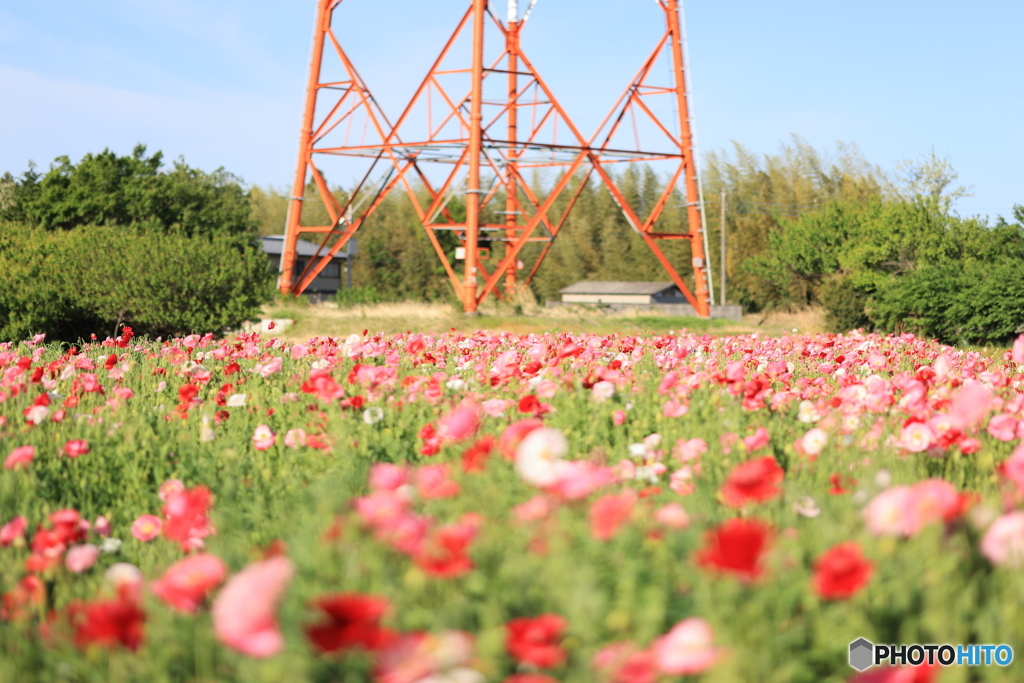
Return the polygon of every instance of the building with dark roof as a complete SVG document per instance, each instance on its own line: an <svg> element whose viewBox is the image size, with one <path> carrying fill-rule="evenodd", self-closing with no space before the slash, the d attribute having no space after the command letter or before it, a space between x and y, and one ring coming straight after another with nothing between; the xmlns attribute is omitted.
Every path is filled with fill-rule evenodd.
<svg viewBox="0 0 1024 683"><path fill-rule="evenodd" d="M348 265L350 258L357 254L357 241L352 237L346 245L346 249L339 252L311 283L304 293L322 296L335 294L342 286L342 278L343 272L350 287L351 285L351 275ZM281 257L284 247L284 235L271 235L262 237L262 250L267 256L272 270L279 273ZM296 246L297 257L293 273L293 283L306 267L310 260L317 255L318 245L304 240L298 240Z"/></svg>
<svg viewBox="0 0 1024 683"><path fill-rule="evenodd" d="M547 301L547 307L555 307L573 305L591 305L618 311L633 309L642 311L649 310L667 315L688 316L695 316L696 312L675 284L668 282L641 282L583 281L559 290L561 301ZM738 321L742 319L742 309L738 306L711 306L711 317L728 319Z"/></svg>

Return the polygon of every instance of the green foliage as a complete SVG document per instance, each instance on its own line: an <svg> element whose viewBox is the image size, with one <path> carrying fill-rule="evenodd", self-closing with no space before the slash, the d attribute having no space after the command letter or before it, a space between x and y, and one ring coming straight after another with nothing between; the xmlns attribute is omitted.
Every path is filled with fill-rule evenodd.
<svg viewBox="0 0 1024 683"><path fill-rule="evenodd" d="M370 286L361 287L343 288L339 289L334 298L335 302L342 306L369 305L380 303L386 300L382 294L374 287Z"/></svg>
<svg viewBox="0 0 1024 683"><path fill-rule="evenodd" d="M781 222L780 229L771 235L765 253L749 258L746 269L774 293L776 300L797 304L822 303L833 331L844 331L859 327L872 327L884 331L908 331L956 343L1007 342L1024 325L1024 307L1017 280L1024 265L1024 226L1003 223L991 228L976 219L963 219L949 213L949 204L940 197L931 196L905 200L875 200L859 203L833 201L816 212Z"/></svg>
<svg viewBox="0 0 1024 683"><path fill-rule="evenodd" d="M132 325L138 334L183 334L197 330L224 330L251 318L272 295L265 257L253 243L256 235L249 195L238 179L222 169L209 173L189 167L180 159L165 171L161 152L149 156L141 144L123 158L108 150L85 156L76 164L61 156L44 175L31 167L18 179L6 174L0 181L0 259L0 338L21 338L41 331L56 339L76 340L94 333L105 337L122 324Z"/></svg>
<svg viewBox="0 0 1024 683"><path fill-rule="evenodd" d="M730 298L753 310L806 303L814 298L813 290L828 271L830 255L819 251L835 238L827 234L814 234L813 241L800 250L795 239L787 248L802 261L799 276L779 276L789 263L779 259L777 241L796 219L810 215L833 203L849 206L867 204L891 194L890 183L881 170L868 164L855 146L839 144L832 158L817 151L796 135L791 143L783 146L778 154L760 157L737 143L732 153L713 152L707 156L704 184L709 229L711 233L709 258L712 265L719 262L721 190L726 190L727 224L727 269ZM845 217L833 215L841 226ZM817 233L810 225L806 232Z"/></svg>
<svg viewBox="0 0 1024 683"><path fill-rule="evenodd" d="M31 168L6 191L10 196L5 206L0 202L0 218L25 222L45 228L66 230L85 225L135 226L146 230L173 231L190 236L226 233L246 239L255 234L247 192L241 187L239 179L221 169L208 173L189 167L179 158L170 171L162 170L163 158L160 152L147 157L145 145L137 145L130 156L120 157L110 150L86 155L75 165L66 157L59 157L44 175Z"/></svg>
<svg viewBox="0 0 1024 683"><path fill-rule="evenodd" d="M1024 291L1019 284L1024 260L1023 255L1016 258L1009 257L990 262L972 261L966 263L950 262L920 268L894 282L891 288L873 298L869 312L880 328L917 332L941 339L968 344L1005 342L1024 331Z"/></svg>
<svg viewBox="0 0 1024 683"><path fill-rule="evenodd" d="M23 339L43 331L57 339L77 339L100 322L79 301L74 289L67 286L66 253L73 245L66 234L50 233L17 223L3 222L0 226L0 339Z"/></svg>
<svg viewBox="0 0 1024 683"><path fill-rule="evenodd" d="M234 328L257 315L260 305L272 298L272 275L267 269L265 257L256 246L240 244L238 238L226 233L190 237L180 233L165 234L127 227L84 226L57 233L15 224L4 225L0 239L0 339L22 338L45 331L53 339L77 340L92 333L103 336L116 334L119 324L131 325L138 334L165 335Z"/></svg>
<svg viewBox="0 0 1024 683"><path fill-rule="evenodd" d="M871 321L865 310L868 298L866 294L854 284L849 277L839 274L834 274L824 279L818 291L818 296L826 311L826 324L832 331L847 331L862 328L871 328Z"/></svg>

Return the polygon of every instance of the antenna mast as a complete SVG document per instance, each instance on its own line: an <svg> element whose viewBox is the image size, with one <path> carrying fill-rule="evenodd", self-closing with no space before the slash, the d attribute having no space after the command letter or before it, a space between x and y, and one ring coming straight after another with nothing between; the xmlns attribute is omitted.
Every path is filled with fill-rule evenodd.
<svg viewBox="0 0 1024 683"><path fill-rule="evenodd" d="M526 55L521 44L521 32L537 1L532 0L520 19L519 0L509 0L505 22L489 11L487 0L471 0L457 27L400 116L391 124L350 61L330 23L342 0L319 0L297 165L289 211L279 287L283 293L301 294L393 191L403 187L466 312L472 314L488 295L504 296L532 280L590 179L597 176L622 210L625 220L650 249L699 316L710 316L706 252L690 117L678 0L655 0L665 14L665 33L592 137L584 137ZM645 217L627 201L612 170L617 163L665 163L675 168L666 187ZM318 165L341 156L364 162L364 177L342 203L331 192ZM330 217L330 225L305 227L301 222L306 182L311 178ZM659 222L678 187L685 195L687 230L666 232ZM300 233L320 233L320 248L301 273L294 273L295 246ZM545 197L536 196L522 175L524 169L555 168L558 180ZM680 259L679 251L664 252L659 244L667 240L688 242L693 289L672 264ZM540 245L528 274L520 281L518 267L526 244ZM655 97L674 98L677 122L658 116ZM460 274L441 238L446 234L456 237L463 262ZM672 83L656 83L653 66L660 61L669 61ZM458 220L450 204L461 188L465 198L465 219ZM463 33L471 37L471 54L461 56L455 47ZM488 267L480 243L500 247ZM324 80L327 63L341 70L341 77ZM365 131L363 139L353 140L348 134L353 128ZM503 211L494 211L500 191L504 194ZM490 214L504 214L499 222L486 222ZM504 95L495 96L504 75ZM427 174L427 167L443 169L440 174Z"/></svg>

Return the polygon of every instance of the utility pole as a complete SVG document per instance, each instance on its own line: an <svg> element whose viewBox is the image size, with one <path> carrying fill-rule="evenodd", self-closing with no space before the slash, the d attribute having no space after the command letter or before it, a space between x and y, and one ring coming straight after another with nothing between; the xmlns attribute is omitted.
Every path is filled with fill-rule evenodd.
<svg viewBox="0 0 1024 683"><path fill-rule="evenodd" d="M721 190L720 213L720 266L721 284L720 305L724 307L726 304L726 209L726 190L723 186Z"/></svg>

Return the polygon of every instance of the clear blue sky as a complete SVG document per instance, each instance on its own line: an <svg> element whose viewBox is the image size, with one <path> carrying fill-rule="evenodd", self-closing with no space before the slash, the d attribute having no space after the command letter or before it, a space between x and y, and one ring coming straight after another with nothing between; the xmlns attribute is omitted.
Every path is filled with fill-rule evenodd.
<svg viewBox="0 0 1024 683"><path fill-rule="evenodd" d="M781 0L690 0L686 4L696 121L701 151L727 148L733 140L758 153L775 152L795 132L819 149L832 150L837 141L856 143L869 161L890 170L899 160L934 152L948 158L975 195L956 204L961 215L1008 215L1014 203L1024 203L1024 92L1022 88L1024 1L992 0L968 3L945 0ZM89 3L13 2L0 5L0 171L22 172L30 159L44 168L58 155L79 156L108 147L125 154L139 141L208 171L221 165L251 183L287 186L293 170L315 2L252 0L94 0ZM524 37L526 51L587 134L629 79L661 30L661 16L653 0L539 0ZM337 25L358 67L390 116L396 115L468 3L464 0L344 0Z"/></svg>

